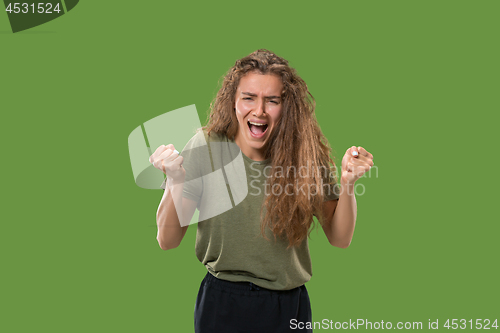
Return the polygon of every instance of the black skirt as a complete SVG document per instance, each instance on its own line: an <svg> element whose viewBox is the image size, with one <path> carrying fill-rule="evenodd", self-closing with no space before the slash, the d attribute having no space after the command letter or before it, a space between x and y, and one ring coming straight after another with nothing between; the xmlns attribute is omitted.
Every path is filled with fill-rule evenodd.
<svg viewBox="0 0 500 333"><path fill-rule="evenodd" d="M261 333L271 332L275 333L288 332L313 332L306 329L301 330L297 328L297 323L303 323L312 322L312 314L309 296L305 285L289 290L281 291L265 289L257 286L250 282L234 282L218 279L208 272L201 284L196 301L194 315L195 333Z"/></svg>

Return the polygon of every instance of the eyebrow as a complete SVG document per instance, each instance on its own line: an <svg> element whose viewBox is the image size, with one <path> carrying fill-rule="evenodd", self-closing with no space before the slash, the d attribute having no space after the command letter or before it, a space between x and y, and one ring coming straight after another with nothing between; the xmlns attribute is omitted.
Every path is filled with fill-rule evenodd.
<svg viewBox="0 0 500 333"><path fill-rule="evenodd" d="M279 99L282 97L280 96L265 96L265 98L272 99ZM242 94L248 95L253 97L257 97L257 95L249 92L242 92Z"/></svg>

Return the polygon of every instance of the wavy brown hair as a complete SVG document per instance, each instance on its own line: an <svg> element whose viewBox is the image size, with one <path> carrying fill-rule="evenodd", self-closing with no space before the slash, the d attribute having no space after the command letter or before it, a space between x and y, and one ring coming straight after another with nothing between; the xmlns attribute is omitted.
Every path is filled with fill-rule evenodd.
<svg viewBox="0 0 500 333"><path fill-rule="evenodd" d="M211 104L207 123L205 127L209 136L212 131L218 134L226 135L230 140L234 140L237 133L239 124L234 110L236 90L242 77L251 72L276 75L280 77L283 83L281 115L266 144L265 159L271 158L271 172L266 184L270 189L277 184L289 194L293 192L293 195L275 195L268 193L261 209L261 233L266 239L265 228L269 226L275 237L287 236L289 247L299 245L309 234L314 214L323 225L322 207L324 198L323 186L331 186L337 182L335 175L335 165L330 155L331 149L317 122L315 115L315 101L306 84L293 68L289 66L288 61L265 49L260 49L241 59L237 60L235 64L224 76L222 86ZM301 177L299 173L304 167L308 169L307 177ZM293 191L289 191L285 186L293 183Z"/></svg>

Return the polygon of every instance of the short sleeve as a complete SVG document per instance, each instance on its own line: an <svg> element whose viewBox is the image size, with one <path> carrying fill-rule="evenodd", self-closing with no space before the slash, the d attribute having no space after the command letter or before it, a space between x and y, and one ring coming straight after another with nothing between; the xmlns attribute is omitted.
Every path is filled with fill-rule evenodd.
<svg viewBox="0 0 500 333"><path fill-rule="evenodd" d="M339 199L340 191L340 186L336 183L332 183L334 184L325 185L324 188L324 195L325 195L324 199L325 203L327 201L335 200Z"/></svg>
<svg viewBox="0 0 500 333"><path fill-rule="evenodd" d="M209 164L209 158L207 145L204 133L200 130L194 135L186 145L180 154L183 158L183 166L186 171L186 176L183 188L183 197L199 203L203 192L203 183L202 176L206 171L207 161ZM159 187L165 190L167 178L162 183Z"/></svg>
<svg viewBox="0 0 500 333"><path fill-rule="evenodd" d="M335 200L339 199L341 189L336 179L331 172L330 174L325 176L324 184L323 188L324 192L324 202L328 201Z"/></svg>

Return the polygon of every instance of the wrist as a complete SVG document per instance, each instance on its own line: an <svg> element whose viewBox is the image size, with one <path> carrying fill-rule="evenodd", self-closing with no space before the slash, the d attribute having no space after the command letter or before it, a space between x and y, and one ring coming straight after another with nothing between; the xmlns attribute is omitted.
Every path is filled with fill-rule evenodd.
<svg viewBox="0 0 500 333"><path fill-rule="evenodd" d="M346 180L347 179L341 179L340 183L341 187L341 193L345 193L349 195L353 195L354 193L355 182Z"/></svg>
<svg viewBox="0 0 500 333"><path fill-rule="evenodd" d="M355 183L355 181L346 179L346 178L341 177L340 183L342 187L354 187Z"/></svg>

